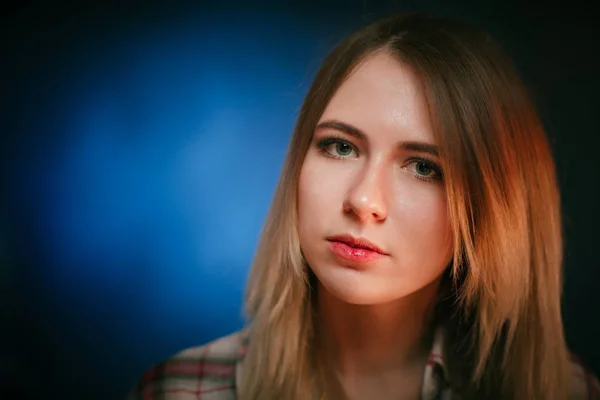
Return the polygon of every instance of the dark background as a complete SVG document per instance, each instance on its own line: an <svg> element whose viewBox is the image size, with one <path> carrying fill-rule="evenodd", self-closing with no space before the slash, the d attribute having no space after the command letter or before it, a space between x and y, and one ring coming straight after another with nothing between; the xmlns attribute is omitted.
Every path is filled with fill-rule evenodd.
<svg viewBox="0 0 600 400"><path fill-rule="evenodd" d="M592 9L570 1L568 7L510 2L377 1L258 3L145 2L50 4L32 1L5 4L0 22L0 156L0 387L7 388L0 398L18 398L107 399L121 399L141 373L151 364L190 346L201 344L242 327L241 302L247 272L279 172L298 108L320 61L335 42L364 22L390 11L426 11L463 18L491 31L515 59L539 106L555 150L564 202L566 242L565 330L571 350L579 355L596 373L600 373L600 269L597 256L600 219L598 189L599 80L598 43Z"/></svg>

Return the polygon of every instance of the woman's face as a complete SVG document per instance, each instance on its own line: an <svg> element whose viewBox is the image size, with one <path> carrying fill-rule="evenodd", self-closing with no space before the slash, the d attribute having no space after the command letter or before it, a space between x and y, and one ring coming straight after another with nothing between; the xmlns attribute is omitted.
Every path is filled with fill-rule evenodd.
<svg viewBox="0 0 600 400"><path fill-rule="evenodd" d="M381 51L359 66L333 96L319 122L301 170L299 189L300 244L306 260L322 285L333 295L347 302L357 304L378 304L402 298L436 282L451 260L453 241L447 214L444 183L425 98L415 74L391 55Z"/></svg>

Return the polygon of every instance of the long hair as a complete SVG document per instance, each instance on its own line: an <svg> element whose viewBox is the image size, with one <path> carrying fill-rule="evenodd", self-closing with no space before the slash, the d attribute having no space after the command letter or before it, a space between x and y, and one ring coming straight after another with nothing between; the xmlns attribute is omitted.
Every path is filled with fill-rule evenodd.
<svg viewBox="0 0 600 400"><path fill-rule="evenodd" d="M414 14L403 14L376 21L354 33L335 48L324 61L317 73L301 108L281 175L250 273L246 302L251 328L249 347L245 359L241 391L243 400L286 399L318 399L323 393L316 366L311 275L299 247L297 194L300 171L317 123L333 94L358 65L377 51L385 51L413 69L422 83L443 164L449 217L454 236L454 257L442 286L449 288L441 301L440 322L446 329L445 357L452 390L466 398L565 399L568 388L567 372L568 360L561 316L562 264L562 230L558 188L551 151L541 122L526 89L510 59L495 40L485 32L457 21Z"/></svg>

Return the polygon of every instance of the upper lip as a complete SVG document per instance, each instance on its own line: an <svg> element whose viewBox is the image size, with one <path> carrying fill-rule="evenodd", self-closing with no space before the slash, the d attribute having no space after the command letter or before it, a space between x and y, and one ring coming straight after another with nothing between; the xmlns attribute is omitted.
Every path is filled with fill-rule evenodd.
<svg viewBox="0 0 600 400"><path fill-rule="evenodd" d="M363 248L369 250L377 252L386 255L388 254L379 247L367 239L363 237L358 238L348 234L344 234L340 235L330 236L325 239L329 241L341 242L349 245L353 247Z"/></svg>

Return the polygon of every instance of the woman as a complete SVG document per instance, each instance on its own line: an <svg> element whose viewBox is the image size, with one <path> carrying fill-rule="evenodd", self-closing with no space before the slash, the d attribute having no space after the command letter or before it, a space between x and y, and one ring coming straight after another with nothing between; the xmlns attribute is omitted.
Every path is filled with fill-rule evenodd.
<svg viewBox="0 0 600 400"><path fill-rule="evenodd" d="M569 357L564 338L560 309L562 249L560 204L553 162L541 122L511 62L493 39L483 32L454 21L417 15L399 15L375 22L353 34L331 52L319 70L302 106L279 184L250 275L247 302L249 328L199 348L187 350L146 372L130 398L275 399L495 399L585 399L599 391L597 382Z"/></svg>

